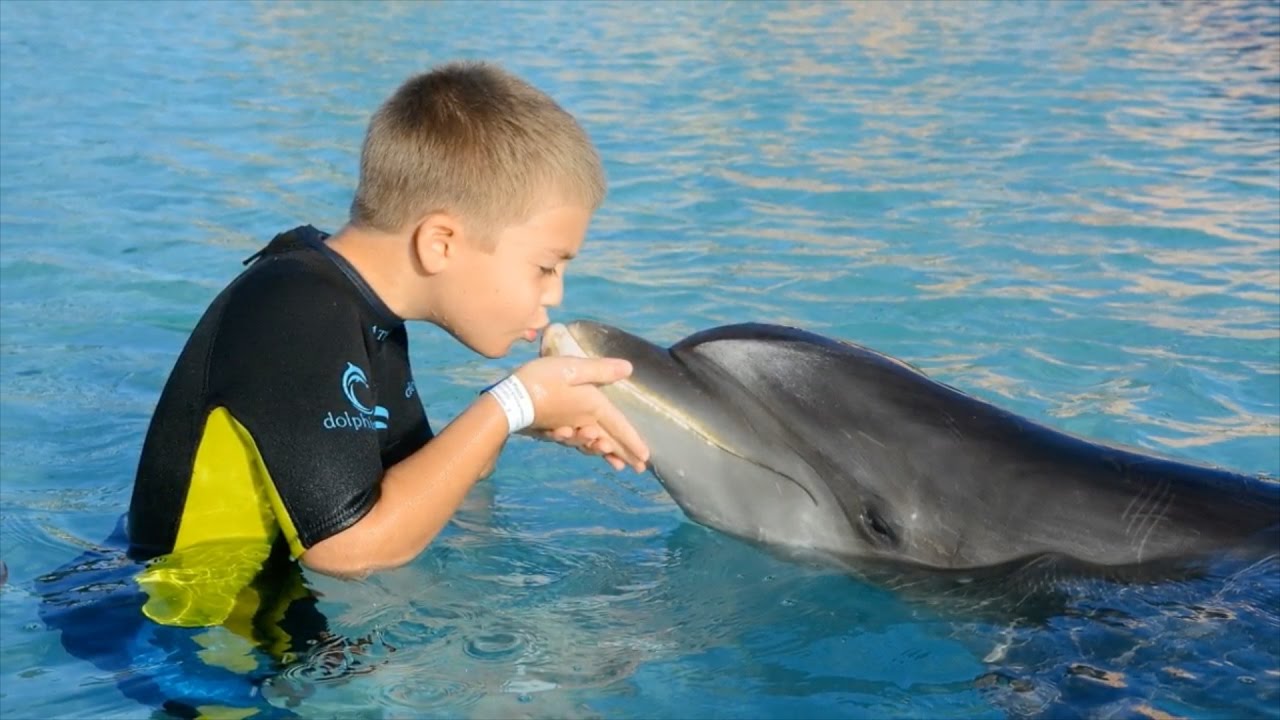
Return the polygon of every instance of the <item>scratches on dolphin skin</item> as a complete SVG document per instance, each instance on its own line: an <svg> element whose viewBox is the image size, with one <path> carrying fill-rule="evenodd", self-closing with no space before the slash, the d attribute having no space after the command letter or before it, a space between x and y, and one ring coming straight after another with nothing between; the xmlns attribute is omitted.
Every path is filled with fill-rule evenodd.
<svg viewBox="0 0 1280 720"><path fill-rule="evenodd" d="M961 429L954 416L944 410L943 412L944 422L945 425L950 434L957 440L963 441L965 437Z"/></svg>
<svg viewBox="0 0 1280 720"><path fill-rule="evenodd" d="M858 429L858 433L863 437L869 441L882 448L887 448L887 446L861 429Z"/></svg>
<svg viewBox="0 0 1280 720"><path fill-rule="evenodd" d="M1149 514L1150 520L1147 524L1142 540L1137 549L1137 562L1142 562L1145 547L1157 525L1165 520L1168 512L1172 507L1174 500L1174 494L1169 483L1163 482L1164 489L1160 506L1156 512Z"/></svg>
<svg viewBox="0 0 1280 720"><path fill-rule="evenodd" d="M1125 532L1126 536L1132 535L1132 529L1133 521L1130 517L1130 513L1134 511L1134 505L1141 502L1145 508L1146 498L1146 494L1149 488L1144 488L1132 498L1121 515L1121 520L1129 519L1130 521L1126 528Z"/></svg>
<svg viewBox="0 0 1280 720"><path fill-rule="evenodd" d="M1169 510L1173 506L1174 496L1170 481L1163 479L1150 485L1132 499L1121 516L1121 520L1128 520L1124 534L1132 541L1136 541L1137 562L1142 562L1145 551L1145 547L1157 525L1164 521Z"/></svg>

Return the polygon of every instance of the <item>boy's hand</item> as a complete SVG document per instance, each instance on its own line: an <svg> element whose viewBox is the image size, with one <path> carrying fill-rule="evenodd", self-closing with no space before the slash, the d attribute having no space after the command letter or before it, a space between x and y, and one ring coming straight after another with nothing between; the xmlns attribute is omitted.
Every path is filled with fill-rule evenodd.
<svg viewBox="0 0 1280 720"><path fill-rule="evenodd" d="M618 455L616 446L605 434L601 427L593 425L579 428L563 427L550 431L537 431L536 436L543 439L553 441L577 449L585 455L601 455L615 470L620 471L626 467L626 462Z"/></svg>
<svg viewBox="0 0 1280 720"><path fill-rule="evenodd" d="M576 428L585 434L580 442L575 444L581 450L590 449L614 458L610 462L617 469L622 469L614 460L631 466L638 472L643 472L649 456L648 448L635 430L616 407L611 404L598 387L624 379L631 374L631 364L623 360L603 358L544 357L532 361L519 368L515 373L530 395L534 406L534 420L529 431L542 431L554 438L557 430Z"/></svg>

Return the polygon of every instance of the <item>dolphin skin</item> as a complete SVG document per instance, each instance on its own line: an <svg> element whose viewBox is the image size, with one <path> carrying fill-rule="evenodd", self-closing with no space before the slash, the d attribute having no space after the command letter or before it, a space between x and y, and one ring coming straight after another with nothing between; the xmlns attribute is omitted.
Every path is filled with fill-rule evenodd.
<svg viewBox="0 0 1280 720"><path fill-rule="evenodd" d="M755 323L722 326L693 334L667 348L603 323L577 321L549 326L542 340L542 355L623 357L633 363L633 376L604 389L650 446L652 471L689 518L711 528L755 542L857 561L899 563L929 570L966 571L1009 566L1046 558L1098 569L1148 568L1235 553L1264 557L1280 552L1280 482L1088 440L1037 423L936 381L903 362L870 349L795 328Z"/></svg>

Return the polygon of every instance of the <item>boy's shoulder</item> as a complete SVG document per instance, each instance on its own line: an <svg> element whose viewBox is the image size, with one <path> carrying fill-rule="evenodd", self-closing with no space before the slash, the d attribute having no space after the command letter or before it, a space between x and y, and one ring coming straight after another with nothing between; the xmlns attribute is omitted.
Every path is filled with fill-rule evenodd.
<svg viewBox="0 0 1280 720"><path fill-rule="evenodd" d="M319 337L348 332L345 328L380 342L404 334L404 321L388 308L350 263L326 243L330 235L310 225L302 225L278 234L261 249L243 260L247 268L224 288L206 314L205 321L219 338L244 336L259 342L266 335L307 333Z"/></svg>
<svg viewBox="0 0 1280 720"><path fill-rule="evenodd" d="M303 225L277 234L261 249L244 259L242 264L247 268L228 286L227 290L242 291L249 289L292 289L295 285L303 287L317 283L332 283L342 277L337 267L326 255L324 242L330 236L310 225Z"/></svg>
<svg viewBox="0 0 1280 720"><path fill-rule="evenodd" d="M308 224L278 234L263 247L242 261L248 267L228 283L211 303L193 332L193 339L203 336L223 348L258 344L275 335L306 332L317 338L342 331L342 327L351 327L358 333L361 326L378 322L378 315L353 278L333 257L334 251L324 245L327 234Z"/></svg>
<svg viewBox="0 0 1280 720"><path fill-rule="evenodd" d="M278 234L262 248L242 261L248 267L228 285L222 293L224 304L244 307L248 312L267 315L289 310L295 304L301 309L320 310L327 306L346 305L360 315L379 315L385 308L352 267L324 243L330 235L307 224Z"/></svg>

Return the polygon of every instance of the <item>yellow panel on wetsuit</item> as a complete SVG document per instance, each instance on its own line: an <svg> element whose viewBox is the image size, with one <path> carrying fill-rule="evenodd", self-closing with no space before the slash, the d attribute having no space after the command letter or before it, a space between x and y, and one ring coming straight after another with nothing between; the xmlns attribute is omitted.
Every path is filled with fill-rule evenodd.
<svg viewBox="0 0 1280 720"><path fill-rule="evenodd" d="M247 600L256 605L256 593L245 591L270 553L272 545L282 530L294 557L303 553L293 524L282 504L250 434L223 408L216 408L209 416L196 458L173 552L155 561L137 579L150 595L143 612L159 623L191 627L219 624L231 617L237 605Z"/></svg>
<svg viewBox="0 0 1280 720"><path fill-rule="evenodd" d="M204 542L234 540L251 540L270 545L279 530L283 530L293 556L298 558L303 551L291 518L285 510L252 436L225 408L219 407L211 413L206 423L203 439L198 448L174 549L178 551Z"/></svg>

